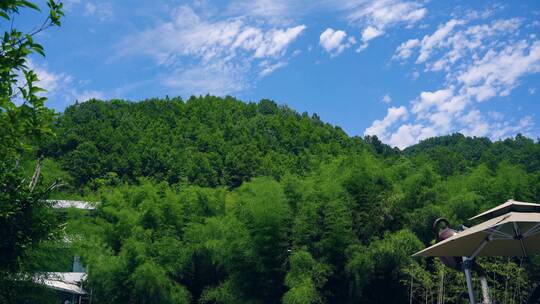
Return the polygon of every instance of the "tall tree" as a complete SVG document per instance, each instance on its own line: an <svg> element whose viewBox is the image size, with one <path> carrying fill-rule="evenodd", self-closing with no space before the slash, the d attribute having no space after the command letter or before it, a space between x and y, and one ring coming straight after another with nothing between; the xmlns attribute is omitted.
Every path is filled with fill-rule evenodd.
<svg viewBox="0 0 540 304"><path fill-rule="evenodd" d="M31 276L32 266L36 264L30 257L38 245L52 237L57 226L49 204L45 200L50 189L41 187L39 181L40 171L40 161L30 181L24 178L19 162L43 137L51 133L52 112L45 107L46 98L40 94L46 90L37 86L38 76L32 69L28 57L34 53L44 56L43 47L34 41L34 35L52 26L59 26L62 14L62 4L53 0L47 2L49 11L44 21L29 33L23 33L13 26L13 17L26 9L40 10L39 6L28 0L5 0L0 2L0 17L3 21L2 26L6 28L0 43L0 131L0 194L0 303L21 302L23 281Z"/></svg>

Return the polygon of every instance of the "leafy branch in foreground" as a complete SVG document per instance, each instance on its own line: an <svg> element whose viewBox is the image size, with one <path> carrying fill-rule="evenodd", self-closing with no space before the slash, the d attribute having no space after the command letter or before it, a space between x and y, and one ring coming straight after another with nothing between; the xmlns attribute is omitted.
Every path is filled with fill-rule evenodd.
<svg viewBox="0 0 540 304"><path fill-rule="evenodd" d="M39 80L29 61L29 56L34 53L45 57L43 46L33 40L35 35L52 26L61 26L61 20L63 3L52 0L48 0L47 4L49 11L44 21L37 27L27 33L21 31L13 27L14 16L19 14L21 10L27 8L40 11L39 7L30 1L20 0L5 0L0 3L0 19L5 19L10 25L9 30L4 31L0 44L0 127L3 131L0 135L0 156L5 157L24 149L28 145L29 141L38 140L43 136L51 133L50 126L52 119L52 112L43 106L47 98L39 94L47 91L36 85Z"/></svg>
<svg viewBox="0 0 540 304"><path fill-rule="evenodd" d="M51 207L51 203L46 200L52 188L45 188L40 185L41 158L38 162L33 175L29 182L20 163L25 159L33 157L31 147L37 147L39 142L52 133L51 128L54 113L45 107L46 97L41 95L45 90L37 85L39 79L37 73L33 71L29 57L33 54L45 55L43 47L33 40L35 35L52 26L61 26L60 20L63 15L62 3L51 0L47 2L49 12L43 22L29 33L24 33L13 26L15 16L21 13L23 9L40 10L39 6L27 0L2 0L0 4L0 26L8 25L0 39L0 256L0 303L16 303L27 302L24 297L33 296L28 291L31 286L33 276L38 269L42 254L40 246L49 243L57 238L59 230L56 216Z"/></svg>

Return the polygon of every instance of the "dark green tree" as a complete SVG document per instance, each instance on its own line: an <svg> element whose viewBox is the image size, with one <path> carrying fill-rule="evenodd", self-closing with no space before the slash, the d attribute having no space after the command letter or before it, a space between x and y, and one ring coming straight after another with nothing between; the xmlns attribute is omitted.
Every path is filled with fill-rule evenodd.
<svg viewBox="0 0 540 304"><path fill-rule="evenodd" d="M43 23L30 33L23 33L13 26L13 17L26 9L40 10L38 6L31 1L19 0L8 0L0 2L0 18L5 29L0 46L0 130L0 204L0 303L17 303L26 301L29 296L25 290L36 269L39 246L48 241L54 239L57 226L56 218L49 203L45 201L51 189L41 186L41 161L39 161L33 176L24 176L21 163L28 157L35 157L35 149L51 132L52 112L44 106L46 98L41 95L45 90L37 86L38 77L29 64L29 57L33 52L44 56L43 46L33 41L35 35L51 26L60 26L60 19L63 14L62 4L52 0L47 1L49 11ZM31 301L39 301L35 298Z"/></svg>

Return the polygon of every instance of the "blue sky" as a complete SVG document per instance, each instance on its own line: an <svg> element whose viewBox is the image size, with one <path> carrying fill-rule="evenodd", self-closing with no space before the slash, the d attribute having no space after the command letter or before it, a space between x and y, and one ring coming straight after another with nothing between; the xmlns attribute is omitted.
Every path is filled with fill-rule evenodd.
<svg viewBox="0 0 540 304"><path fill-rule="evenodd" d="M61 111L76 100L121 98L136 101L151 97L178 96L187 97L200 94L233 95L247 102L268 98L302 112L318 113L323 120L342 127L349 135L376 135L386 143L403 148L424 138L456 132L499 139L521 133L537 139L540 135L540 73L540 1L501 1L345 0L341 1L263 0L203 1L65 0L66 17L61 28L48 29L37 38L46 48L47 58L33 57L31 63L40 76L42 86L48 89L49 106ZM30 29L43 15L26 12L14 21L21 29Z"/></svg>

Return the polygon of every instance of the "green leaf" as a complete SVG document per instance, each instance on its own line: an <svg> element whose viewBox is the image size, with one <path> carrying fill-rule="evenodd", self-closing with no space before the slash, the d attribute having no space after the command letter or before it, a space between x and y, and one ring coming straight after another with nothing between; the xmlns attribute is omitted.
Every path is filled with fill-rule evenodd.
<svg viewBox="0 0 540 304"><path fill-rule="evenodd" d="M21 5L38 11L41 11L39 7L35 4L29 1L23 0L22 2L21 0Z"/></svg>
<svg viewBox="0 0 540 304"><path fill-rule="evenodd" d="M33 86L30 89L30 93L33 94L35 94L41 92L47 92L47 90L39 87Z"/></svg>
<svg viewBox="0 0 540 304"><path fill-rule="evenodd" d="M43 47L41 45L37 44L33 44L32 47L33 50L44 57L45 57L45 53Z"/></svg>

